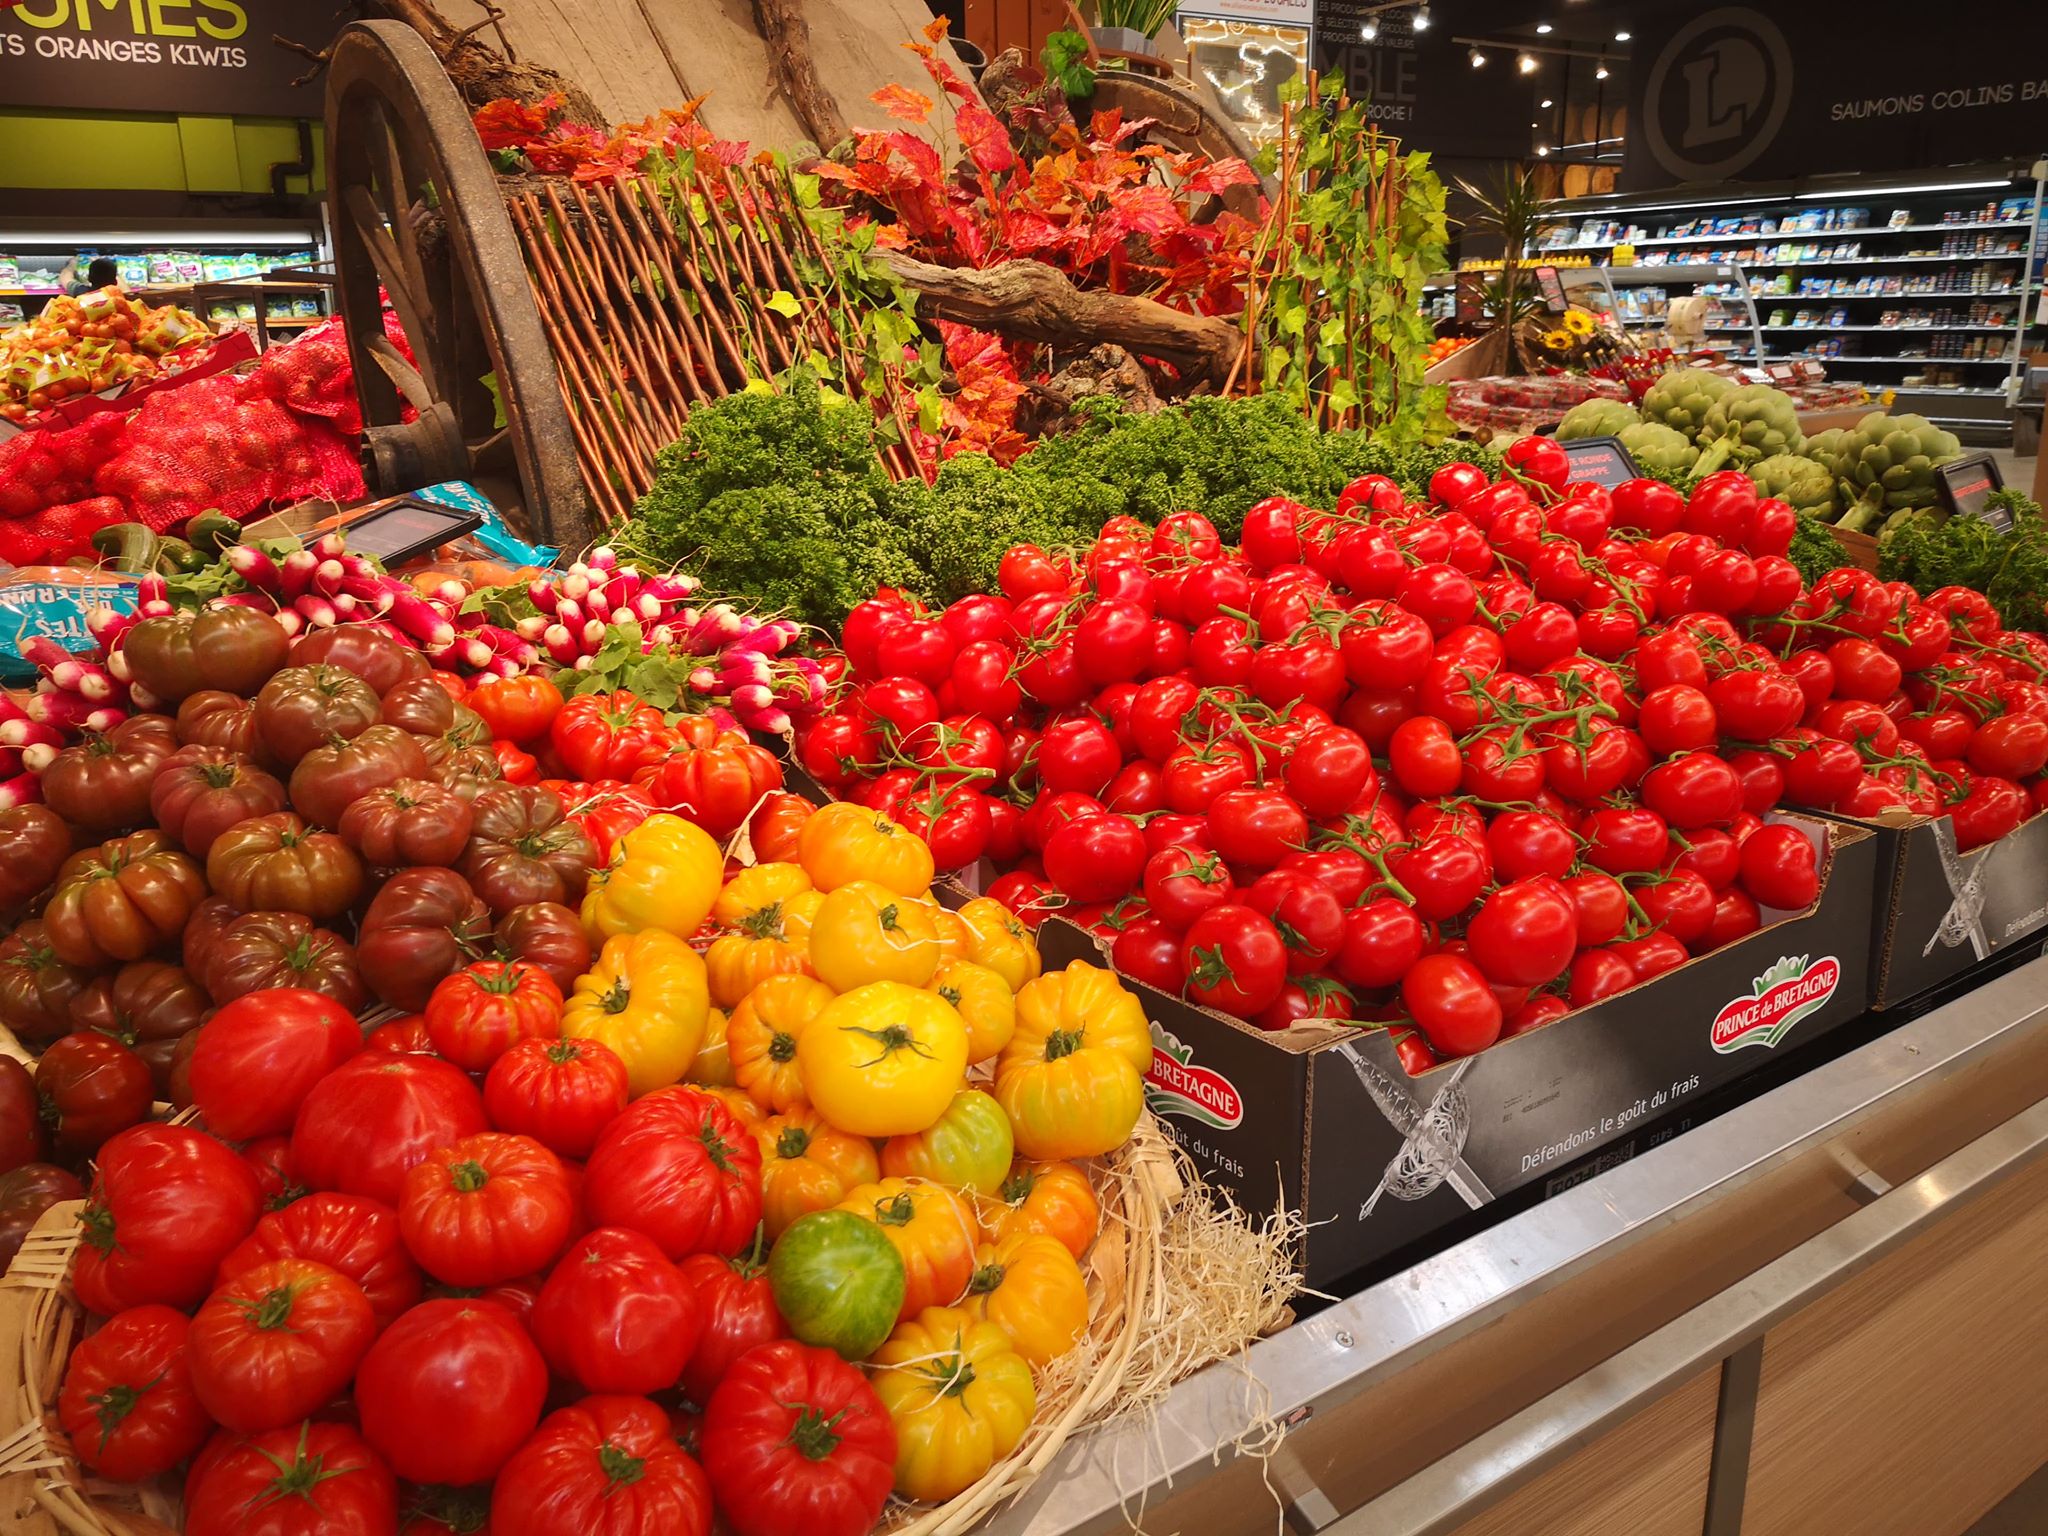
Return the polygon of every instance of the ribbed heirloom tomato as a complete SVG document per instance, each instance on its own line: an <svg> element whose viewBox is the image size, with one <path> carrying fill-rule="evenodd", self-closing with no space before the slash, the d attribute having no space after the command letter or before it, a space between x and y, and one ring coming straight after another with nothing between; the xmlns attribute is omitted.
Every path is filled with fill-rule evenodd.
<svg viewBox="0 0 2048 1536"><path fill-rule="evenodd" d="M66 1366L57 1405L58 1420L83 1464L102 1477L135 1483L163 1474L199 1450L213 1429L213 1421L193 1391L187 1360L188 1317L170 1307L152 1303L122 1311L77 1345Z"/></svg>
<svg viewBox="0 0 2048 1536"><path fill-rule="evenodd" d="M674 1384L693 1357L704 1329L704 1309L696 1288L648 1236L604 1225L576 1239L549 1274L532 1309L531 1332L553 1372L590 1392L650 1393Z"/></svg>

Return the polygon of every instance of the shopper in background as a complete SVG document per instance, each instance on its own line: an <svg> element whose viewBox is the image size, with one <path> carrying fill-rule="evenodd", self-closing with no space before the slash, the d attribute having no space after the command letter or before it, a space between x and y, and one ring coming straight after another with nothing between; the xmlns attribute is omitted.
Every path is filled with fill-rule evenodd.
<svg viewBox="0 0 2048 1536"><path fill-rule="evenodd" d="M90 262L83 280L78 279L76 260L69 262L60 274L60 285L64 293L75 296L119 285L119 275L116 262L110 257L97 257Z"/></svg>

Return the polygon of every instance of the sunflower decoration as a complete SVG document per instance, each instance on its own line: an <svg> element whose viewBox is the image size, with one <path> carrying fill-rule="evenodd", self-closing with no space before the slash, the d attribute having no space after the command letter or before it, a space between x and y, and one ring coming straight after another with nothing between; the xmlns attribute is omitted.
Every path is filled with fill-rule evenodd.
<svg viewBox="0 0 2048 1536"><path fill-rule="evenodd" d="M1545 350L1561 357L1575 350L1576 343L1572 330L1561 327L1544 332L1541 338L1541 344Z"/></svg>
<svg viewBox="0 0 2048 1536"><path fill-rule="evenodd" d="M1591 309L1575 305L1558 312L1529 318L1516 331L1522 354L1533 361L1540 371L1583 371L1600 366L1634 350L1634 344L1621 328L1607 323Z"/></svg>
<svg viewBox="0 0 2048 1536"><path fill-rule="evenodd" d="M1599 328L1594 316L1584 308L1574 307L1566 310L1562 318L1562 329L1573 337L1582 339L1593 336Z"/></svg>

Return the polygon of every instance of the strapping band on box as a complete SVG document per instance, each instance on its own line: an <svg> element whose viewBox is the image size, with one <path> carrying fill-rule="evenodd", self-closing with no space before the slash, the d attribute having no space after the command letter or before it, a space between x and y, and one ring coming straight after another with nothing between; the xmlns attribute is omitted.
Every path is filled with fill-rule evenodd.
<svg viewBox="0 0 2048 1536"><path fill-rule="evenodd" d="M1447 1182L1474 1210L1494 1198L1491 1191L1461 1156L1470 1131L1469 1106L1461 1084L1471 1060L1460 1060L1444 1077L1427 1106L1419 1109L1406 1084L1398 1082L1349 1042L1339 1047L1371 1099L1404 1139L1363 1209L1368 1218L1383 1194L1402 1200L1420 1200Z"/></svg>
<svg viewBox="0 0 2048 1536"><path fill-rule="evenodd" d="M1993 949L1981 923L1986 899L1985 876L1991 859L1991 849L1981 854L1966 872L1957 850L1952 820L1943 816L1932 824L1935 843L1953 902L1922 950L1923 958L1932 954L1937 943L1953 948L1969 941L1978 960L1988 957Z"/></svg>

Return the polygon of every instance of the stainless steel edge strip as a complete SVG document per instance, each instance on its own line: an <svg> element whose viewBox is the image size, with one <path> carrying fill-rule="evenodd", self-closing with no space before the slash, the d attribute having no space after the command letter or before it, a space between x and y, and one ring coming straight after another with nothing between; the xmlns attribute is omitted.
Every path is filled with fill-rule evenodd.
<svg viewBox="0 0 2048 1536"><path fill-rule="evenodd" d="M2048 1009L2048 960L2036 960L1761 1097L1409 1269L1185 1381L1152 1413L1137 1415L1071 1441L1019 1501L990 1517L989 1536L1067 1536L1129 1529L1125 1513L1221 1463L1265 1412L1289 1423L1349 1398L1684 1216L1702 1202L1742 1186L1826 1137L1843 1130L1892 1094L1947 1077Z"/></svg>

